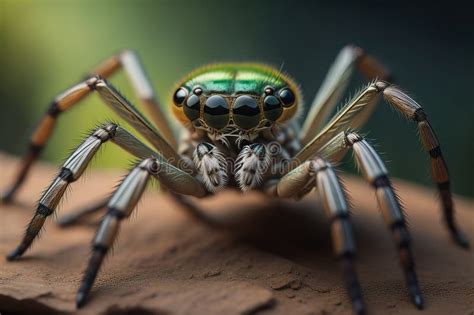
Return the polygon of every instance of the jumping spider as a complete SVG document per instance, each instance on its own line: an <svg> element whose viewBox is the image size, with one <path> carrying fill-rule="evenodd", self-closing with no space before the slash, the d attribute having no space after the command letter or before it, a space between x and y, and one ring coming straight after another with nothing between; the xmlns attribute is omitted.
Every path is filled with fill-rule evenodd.
<svg viewBox="0 0 474 315"><path fill-rule="evenodd" d="M184 196L205 197L225 188L234 188L242 191L259 190L272 197L300 198L316 187L323 201L325 211L330 220L334 249L342 267L346 285L355 312L360 315L365 309L353 262L355 247L346 199L333 165L352 149L363 176L374 188L383 216L399 252L400 261L412 301L419 309L424 306L415 270L409 236L401 206L393 190L384 164L372 146L355 131L367 121L381 95L394 108L418 126L422 146L430 154L432 176L440 193L445 222L454 240L462 247L468 247L468 243L455 224L447 167L437 139L422 107L397 87L389 83L390 78L384 67L357 47L347 46L340 53L331 68L302 125L298 124L298 113L302 108L302 98L299 88L291 78L276 69L259 64L216 64L200 68L184 78L176 88L170 104L173 114L182 124L178 134L158 105L151 85L136 55L128 50L112 57L91 72L87 79L63 92L53 101L31 136L29 150L11 187L2 197L4 202L10 201L24 180L28 171L44 147L51 134L58 117L92 92L97 91L105 103L153 145L153 150L115 123L106 123L98 127L69 157L62 167L57 177L41 197L36 211L19 246L7 256L9 260L17 259L28 249L48 217L54 212L68 185L79 178L101 145L109 140L135 156L140 160L106 202L92 209L106 208L107 212L93 241L93 251L77 296L77 306L81 307L85 302L104 258L115 239L122 219L131 215L150 178L154 177L180 202L189 205ZM153 123L149 121L105 79L123 67ZM344 91L351 75L356 69L372 81L343 106L333 117L329 117ZM88 209L62 220L66 224L92 210Z"/></svg>

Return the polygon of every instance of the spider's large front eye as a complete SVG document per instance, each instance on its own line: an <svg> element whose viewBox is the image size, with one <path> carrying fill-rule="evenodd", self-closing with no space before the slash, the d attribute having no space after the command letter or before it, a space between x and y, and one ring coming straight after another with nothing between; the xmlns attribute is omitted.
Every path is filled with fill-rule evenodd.
<svg viewBox="0 0 474 315"><path fill-rule="evenodd" d="M204 106L204 119L207 125L215 129L222 129L228 125L229 117L229 106L226 100L222 96L216 95L212 95L214 96L209 97L206 102Z"/></svg>
<svg viewBox="0 0 474 315"><path fill-rule="evenodd" d="M289 107L293 105L295 101L295 96L293 92L288 88L283 88L285 89L280 90L279 95L284 107Z"/></svg>
<svg viewBox="0 0 474 315"><path fill-rule="evenodd" d="M233 117L236 124L240 127L244 129L251 129L258 126L260 119L260 110L258 105L255 99L251 97L246 95L242 95L237 98L233 106Z"/></svg>
<svg viewBox="0 0 474 315"><path fill-rule="evenodd" d="M283 109L279 99L272 95L271 95L264 97L263 106L264 114L265 118L266 118L271 121L276 121L281 115L283 111Z"/></svg>
<svg viewBox="0 0 474 315"><path fill-rule="evenodd" d="M186 116L187 116L189 120L193 121L199 118L200 114L200 97L194 94L191 94L187 99L184 108L184 112Z"/></svg>
<svg viewBox="0 0 474 315"><path fill-rule="evenodd" d="M177 89L173 96L173 101L176 106L181 107L186 99L186 98L188 95L188 90L182 87L181 87Z"/></svg>

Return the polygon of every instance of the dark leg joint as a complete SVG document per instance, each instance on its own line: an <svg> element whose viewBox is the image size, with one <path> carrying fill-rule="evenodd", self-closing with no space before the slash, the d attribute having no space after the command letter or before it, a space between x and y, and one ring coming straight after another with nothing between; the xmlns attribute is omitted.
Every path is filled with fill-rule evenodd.
<svg viewBox="0 0 474 315"><path fill-rule="evenodd" d="M75 181L74 176L71 170L67 169L69 168L62 167L58 176L60 178L69 183Z"/></svg>
<svg viewBox="0 0 474 315"><path fill-rule="evenodd" d="M106 254L109 248L107 246L100 244L94 244L93 247L93 251L96 252L96 251L104 255Z"/></svg>
<svg viewBox="0 0 474 315"><path fill-rule="evenodd" d="M442 156L442 154L441 150L439 146L438 146L434 148L429 151L429 156L430 154L431 158L434 158L435 159Z"/></svg>
<svg viewBox="0 0 474 315"><path fill-rule="evenodd" d="M348 212L341 212L336 215L330 218L330 224L332 224L337 221L340 220L342 221L349 220L350 217Z"/></svg>
<svg viewBox="0 0 474 315"><path fill-rule="evenodd" d="M444 181L446 182L438 183L437 185L439 190L445 191L449 191L450 189L450 181Z"/></svg>
<svg viewBox="0 0 474 315"><path fill-rule="evenodd" d="M40 203L39 204L36 213L38 214L46 217L50 215L54 212L54 210L49 208L44 205Z"/></svg>
<svg viewBox="0 0 474 315"><path fill-rule="evenodd" d="M47 114L52 117L55 118L61 113L61 109L59 107L57 102L55 101L53 101L47 111Z"/></svg>
<svg viewBox="0 0 474 315"><path fill-rule="evenodd" d="M39 145L32 143L30 143L29 147L29 151L30 153L35 155L35 156L40 154L43 148L43 145Z"/></svg>
<svg viewBox="0 0 474 315"><path fill-rule="evenodd" d="M386 187L390 187L391 185L390 181L387 175L381 175L374 180L372 184L374 188Z"/></svg>
<svg viewBox="0 0 474 315"><path fill-rule="evenodd" d="M113 216L120 220L121 220L127 216L121 211L115 208L109 208L108 212L107 210L107 215Z"/></svg>
<svg viewBox="0 0 474 315"><path fill-rule="evenodd" d="M425 113L423 108L417 108L419 109L415 110L413 119L417 122L425 121L427 118L427 117L426 113Z"/></svg>
<svg viewBox="0 0 474 315"><path fill-rule="evenodd" d="M405 248L409 248L411 240L410 235L407 229L404 221L397 221L390 225L390 229L392 230L393 236L399 249Z"/></svg>

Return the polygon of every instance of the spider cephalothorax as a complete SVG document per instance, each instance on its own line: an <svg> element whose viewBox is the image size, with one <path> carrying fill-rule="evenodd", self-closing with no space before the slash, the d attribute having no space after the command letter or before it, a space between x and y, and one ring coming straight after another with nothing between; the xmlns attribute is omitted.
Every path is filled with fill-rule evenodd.
<svg viewBox="0 0 474 315"><path fill-rule="evenodd" d="M222 64L206 66L194 71L180 82L173 96L173 102L172 109L175 116L186 126L202 129L212 134L227 136L253 135L267 128L271 127L276 123L282 123L291 119L301 106L301 94L296 84L287 76L273 68L259 64Z"/></svg>
<svg viewBox="0 0 474 315"><path fill-rule="evenodd" d="M10 202L24 180L29 169L46 143L59 115L96 90L105 102L152 145L153 149L115 123L105 123L97 127L67 159L57 177L43 194L35 213L19 246L8 255L9 260L17 259L29 248L41 229L47 217L54 213L67 187L79 178L100 147L110 140L140 160L118 187L112 196L95 206L63 219L62 224L68 224L94 211L106 208L107 212L93 241L93 252L77 296L77 307L84 304L103 260L114 241L123 218L130 216L150 179L154 178L180 203L195 214L200 212L200 208L185 196L202 198L229 186L243 191L258 190L272 198L300 198L314 189L320 194L324 209L330 221L335 253L343 269L345 281L355 312L361 315L365 310L354 266L355 247L346 197L333 166L351 149L360 170L366 180L373 186L386 224L392 233L412 301L419 308L424 307L412 256L410 239L401 205L393 189L383 162L368 142L354 130L362 126L372 112L380 95L403 115L417 124L423 147L430 155L433 179L439 189L445 221L453 239L462 247L468 247L468 243L456 225L447 169L438 141L422 107L396 86L381 80L390 78L385 68L357 47L347 46L339 54L301 125L295 118L301 106L301 94L295 83L287 76L272 68L256 64L225 64L203 67L193 72L180 82L173 95L172 111L185 128L179 128L180 138L158 105L151 85L135 53L127 51L114 56L92 71L89 78L65 91L54 100L31 137L29 149L14 183L2 197L2 201ZM122 67L125 69L154 125L150 122L105 79ZM344 90L350 75L357 69L372 81L351 99L330 119L331 114Z"/></svg>

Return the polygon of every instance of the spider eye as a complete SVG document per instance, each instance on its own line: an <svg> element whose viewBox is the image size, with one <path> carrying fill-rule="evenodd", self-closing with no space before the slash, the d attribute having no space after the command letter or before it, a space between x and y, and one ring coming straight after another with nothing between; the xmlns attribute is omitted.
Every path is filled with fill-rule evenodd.
<svg viewBox="0 0 474 315"><path fill-rule="evenodd" d="M185 100L188 95L188 93L187 89L181 87L177 89L173 96L173 101L176 106L181 107L183 104Z"/></svg>
<svg viewBox="0 0 474 315"><path fill-rule="evenodd" d="M266 86L264 90L265 95L272 95L274 92L274 88L271 86Z"/></svg>
<svg viewBox="0 0 474 315"><path fill-rule="evenodd" d="M228 125L229 117L229 106L226 100L222 96L218 95L213 95L207 99L204 108L204 119L207 125L213 128L217 129L221 129Z"/></svg>
<svg viewBox="0 0 474 315"><path fill-rule="evenodd" d="M184 112L188 119L192 121L198 119L200 115L200 97L194 94L191 94L187 99L184 108Z"/></svg>
<svg viewBox="0 0 474 315"><path fill-rule="evenodd" d="M279 100L279 99L274 96L270 95L264 98L263 106L264 114L265 118L266 118L271 121L276 121L281 115L283 111L283 109Z"/></svg>
<svg viewBox="0 0 474 315"><path fill-rule="evenodd" d="M195 88L194 86L193 93L199 96L202 94L203 90L200 86L196 86Z"/></svg>
<svg viewBox="0 0 474 315"><path fill-rule="evenodd" d="M285 89L280 90L279 95L284 107L289 107L294 104L295 100L295 96L293 92L288 88L283 88Z"/></svg>
<svg viewBox="0 0 474 315"><path fill-rule="evenodd" d="M251 129L258 126L260 119L260 110L258 105L255 99L251 97L246 95L242 95L237 98L234 103L233 108L233 117L236 124L240 127L244 129Z"/></svg>

